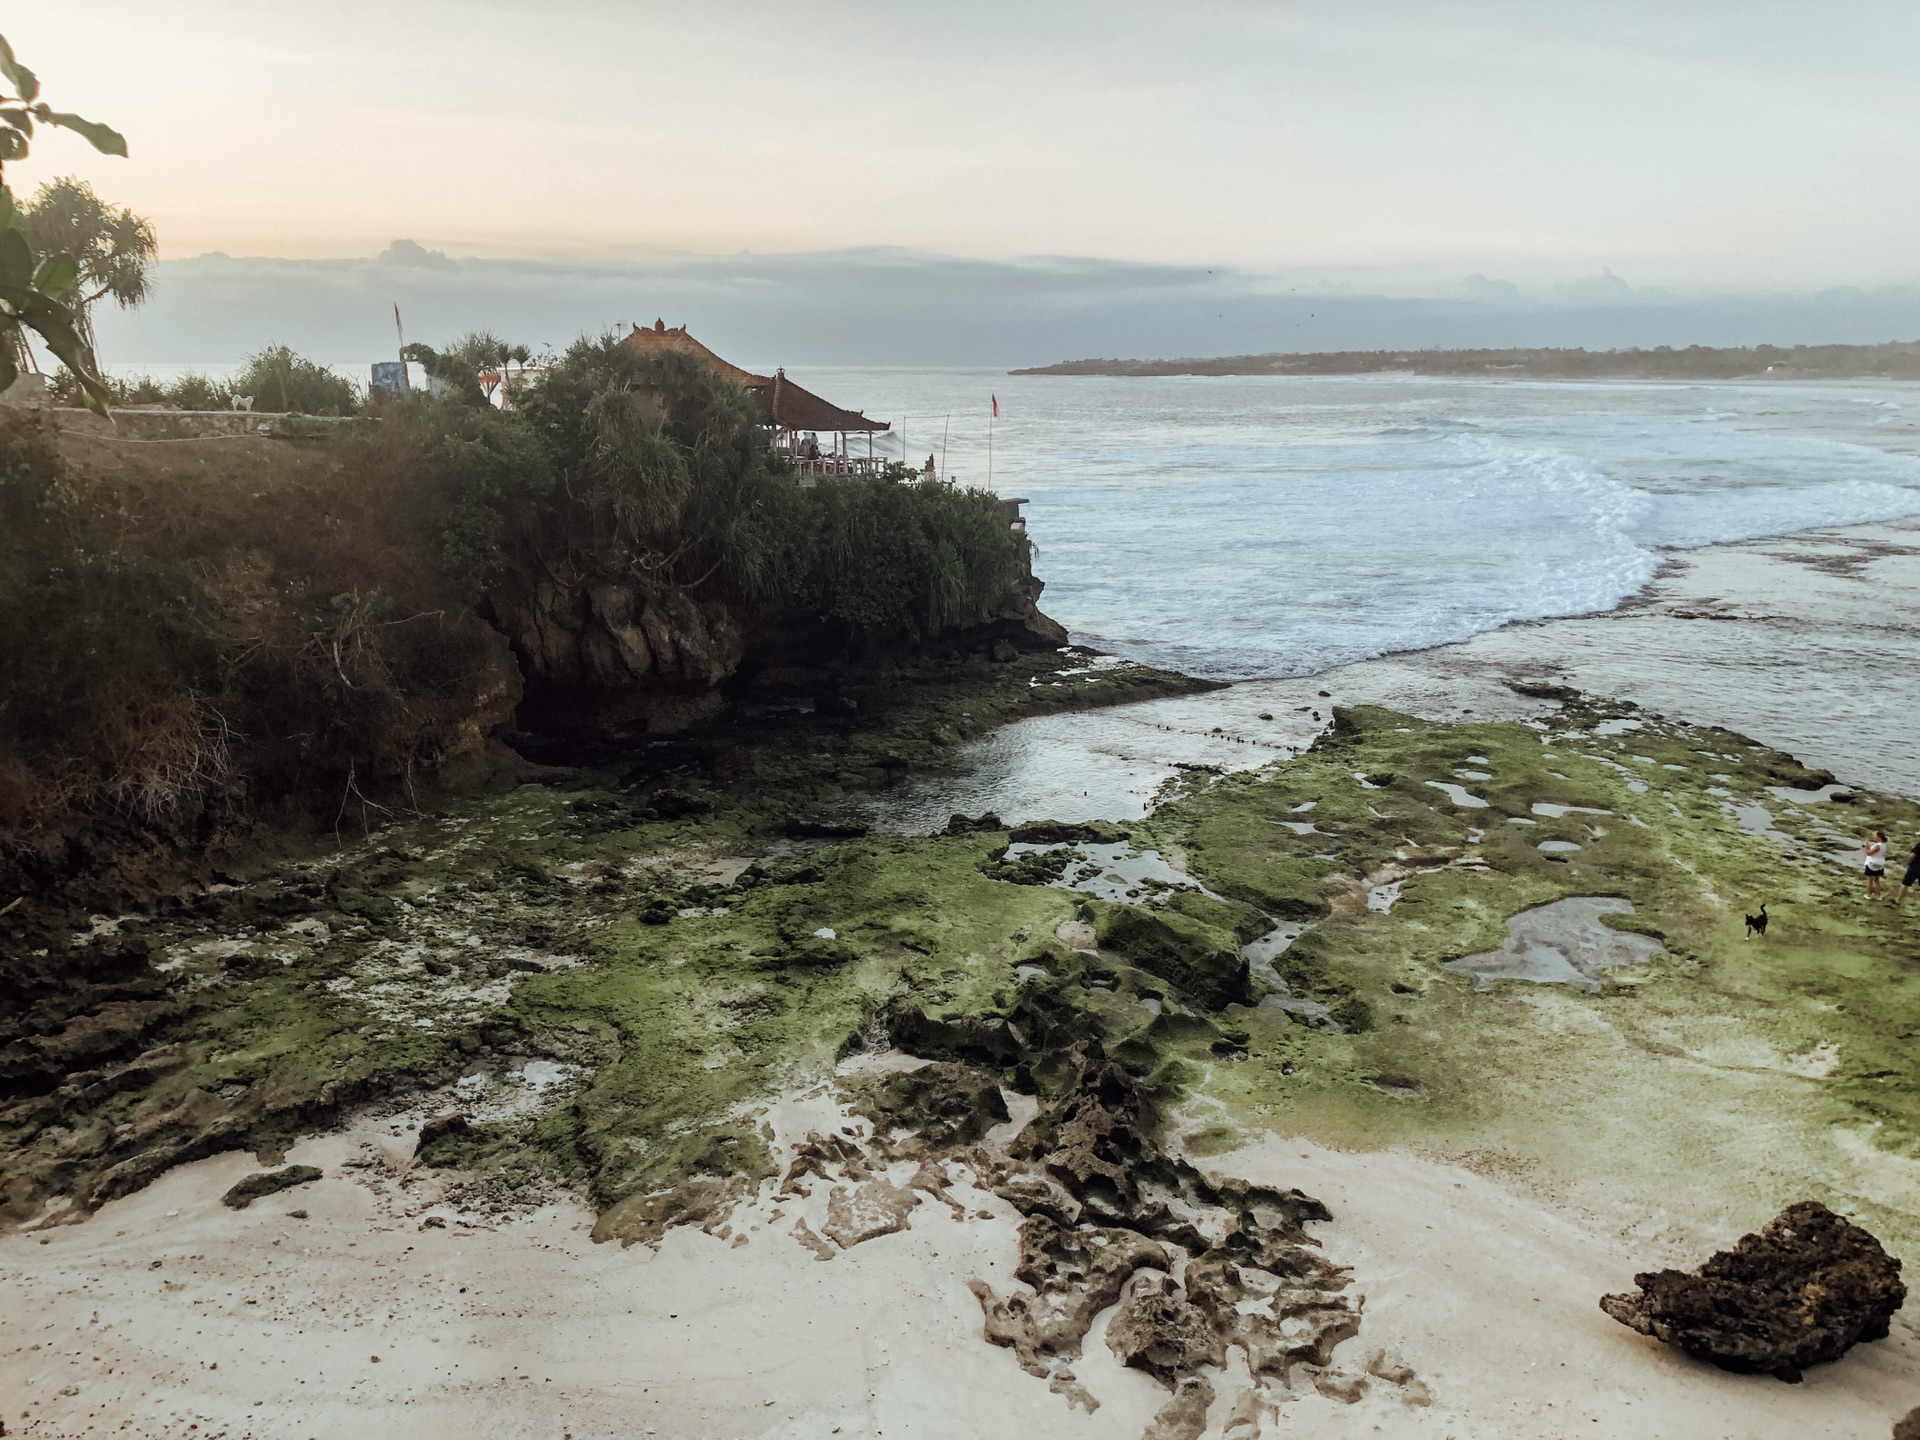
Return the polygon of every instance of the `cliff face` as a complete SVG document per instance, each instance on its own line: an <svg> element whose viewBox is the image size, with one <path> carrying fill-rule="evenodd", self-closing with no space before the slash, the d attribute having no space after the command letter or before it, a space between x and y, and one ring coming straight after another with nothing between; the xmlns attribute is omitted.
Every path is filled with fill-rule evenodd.
<svg viewBox="0 0 1920 1440"><path fill-rule="evenodd" d="M510 642L525 678L526 698L519 711L523 729L568 733L581 731L672 733L723 708L723 685L742 673L777 668L863 665L910 647L851 636L846 629L803 615L756 617L718 597L697 597L677 588L644 589L636 584L602 580L568 585L546 578L532 584L508 582L487 594L482 610ZM1037 608L1045 583L1025 570L981 625L950 630L915 642L939 641L974 649L1045 649L1067 644L1067 631Z"/></svg>
<svg viewBox="0 0 1920 1440"><path fill-rule="evenodd" d="M686 566L699 582L666 579L661 555L623 541L614 522L634 507L586 507L554 525L555 491L522 517L549 544L506 547L476 595L451 552L448 495L421 471L419 443L398 427L339 425L321 434L123 434L91 416L62 414L0 425L0 899L61 893L90 909L148 896L286 828L372 824L436 778L517 763L502 745L592 739L596 754L687 728L779 670L831 673L820 694L932 644L942 653L1031 651L1065 644L1065 631L1041 614L1024 538L1009 535L992 499L869 480L803 496L772 472L727 515L776 509L769 581L755 603L713 563Z"/></svg>
<svg viewBox="0 0 1920 1440"><path fill-rule="evenodd" d="M702 601L676 588L647 593L635 585L608 581L568 586L546 579L530 586L514 583L499 586L487 595L486 610L512 645L528 680L533 712L525 718L569 728L584 721L604 727L673 730L720 707L719 684L736 672L747 650L742 627L729 606L717 600Z"/></svg>

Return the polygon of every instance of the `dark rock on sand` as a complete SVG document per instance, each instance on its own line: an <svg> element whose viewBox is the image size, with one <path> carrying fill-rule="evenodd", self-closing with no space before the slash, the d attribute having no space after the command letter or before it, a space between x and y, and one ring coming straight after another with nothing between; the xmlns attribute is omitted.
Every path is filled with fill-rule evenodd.
<svg viewBox="0 0 1920 1440"><path fill-rule="evenodd" d="M1324 1205L1300 1193L1211 1179L1158 1144L1156 1107L1148 1086L1102 1054L1096 1040L1075 1042L1060 1060L1061 1090L1014 1141L988 1187L1025 1213L1017 1278L1033 1290L1000 1296L980 1280L970 1285L982 1303L987 1340L1014 1349L1023 1368L1039 1376L1077 1358L1095 1314L1119 1300L1122 1307L1108 1329L1108 1342L1125 1363L1148 1371L1175 1393L1147 1434L1190 1439L1202 1432L1212 1396L1195 1367L1221 1364L1228 1346L1244 1346L1255 1377L1271 1376L1286 1384L1293 1365L1327 1365L1333 1345L1359 1331L1359 1311L1347 1294L1348 1275L1319 1255L1303 1226L1329 1217ZM1179 1253L1185 1257L1181 1284L1171 1279Z"/></svg>
<svg viewBox="0 0 1920 1440"><path fill-rule="evenodd" d="M1201 1365L1224 1366L1226 1350L1209 1317L1189 1302L1186 1292L1166 1274L1148 1272L1133 1281L1107 1332L1107 1345L1125 1365L1145 1371L1169 1386L1196 1372Z"/></svg>
<svg viewBox="0 0 1920 1440"><path fill-rule="evenodd" d="M881 1076L859 1087L854 1108L877 1125L909 1130L917 1139L937 1148L977 1143L993 1128L1011 1118L996 1077L973 1066L950 1062L934 1062L920 1069Z"/></svg>
<svg viewBox="0 0 1920 1440"><path fill-rule="evenodd" d="M416 1154L424 1151L435 1142L446 1136L465 1133L470 1129L470 1119L466 1114L454 1112L433 1116L422 1125L416 1145Z"/></svg>
<svg viewBox="0 0 1920 1440"><path fill-rule="evenodd" d="M1892 1440L1920 1440L1920 1407L1916 1407L1894 1425Z"/></svg>
<svg viewBox="0 0 1920 1440"><path fill-rule="evenodd" d="M1769 1374L1796 1383L1807 1366L1836 1360L1855 1344L1887 1337L1890 1320L1906 1299L1899 1260L1888 1255L1873 1235L1814 1201L1789 1206L1761 1232L1745 1236L1730 1250L1714 1255L1695 1273L1665 1270L1635 1276L1639 1291L1603 1296L1600 1307L1618 1321L1732 1372Z"/></svg>
<svg viewBox="0 0 1920 1440"><path fill-rule="evenodd" d="M242 1180L229 1189L222 1197L222 1203L230 1208L246 1209L254 1200L322 1178L322 1170L310 1165L293 1165L277 1171L257 1173Z"/></svg>

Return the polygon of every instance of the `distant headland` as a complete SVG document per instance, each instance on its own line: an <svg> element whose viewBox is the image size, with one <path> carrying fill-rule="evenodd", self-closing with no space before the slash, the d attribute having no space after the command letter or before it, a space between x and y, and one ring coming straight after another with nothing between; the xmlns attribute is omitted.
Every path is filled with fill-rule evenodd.
<svg viewBox="0 0 1920 1440"><path fill-rule="evenodd" d="M1894 378L1920 380L1920 341L1881 344L1732 348L1698 346L1594 351L1576 348L1426 349L1263 354L1156 360L1084 359L1010 371L1017 375L1128 376L1344 375L1394 373L1434 376L1560 379Z"/></svg>

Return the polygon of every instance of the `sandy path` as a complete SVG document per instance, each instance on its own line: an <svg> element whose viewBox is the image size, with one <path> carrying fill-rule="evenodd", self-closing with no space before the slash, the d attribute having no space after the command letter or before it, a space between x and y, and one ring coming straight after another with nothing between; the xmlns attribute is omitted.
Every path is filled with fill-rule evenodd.
<svg viewBox="0 0 1920 1440"><path fill-rule="evenodd" d="M79 1227L0 1238L0 1387L9 1434L236 1437L799 1437L1136 1437L1166 1396L1150 1379L1117 1366L1096 1326L1077 1374L1103 1405L1088 1417L984 1342L969 1277L1009 1287L1016 1219L1006 1203L956 1184L967 1220L928 1200L912 1212L911 1229L864 1242L823 1263L787 1233L798 1211L818 1220L823 1198L742 1212L745 1245L688 1229L672 1232L658 1254L590 1242L586 1210L563 1202L519 1218L462 1217L439 1199L442 1177L407 1172L411 1135L371 1121L298 1147L291 1158L322 1166L326 1179L231 1212L218 1197L256 1164L238 1153L183 1167ZM1409 1363L1435 1398L1427 1408L1378 1379L1351 1405L1299 1383L1260 1432L1269 1436L1511 1440L1808 1440L1882 1436L1920 1396L1920 1335L1904 1317L1892 1336L1793 1386L1699 1367L1607 1320L1594 1301L1657 1256L1620 1236L1639 1216L1610 1225L1465 1170L1397 1153L1352 1154L1271 1138L1215 1162L1251 1178L1303 1186L1336 1212L1321 1238L1367 1297L1365 1330L1336 1359L1357 1376L1367 1353L1383 1347ZM1219 1437L1244 1378L1227 1377L1207 1435Z"/></svg>

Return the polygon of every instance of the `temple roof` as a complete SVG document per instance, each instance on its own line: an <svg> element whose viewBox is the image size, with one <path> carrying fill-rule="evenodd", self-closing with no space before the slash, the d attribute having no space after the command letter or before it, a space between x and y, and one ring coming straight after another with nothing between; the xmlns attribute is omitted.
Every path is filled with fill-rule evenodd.
<svg viewBox="0 0 1920 1440"><path fill-rule="evenodd" d="M765 386L771 383L770 378L751 373L720 358L700 342L689 335L684 325L668 329L662 320L657 320L652 328L635 327L624 343L640 352L649 355L670 351L688 355L704 363L732 383L749 388Z"/></svg>
<svg viewBox="0 0 1920 1440"><path fill-rule="evenodd" d="M819 432L873 432L889 430L889 424L836 406L786 378L782 369L772 379L752 388L764 421L783 429Z"/></svg>
<svg viewBox="0 0 1920 1440"><path fill-rule="evenodd" d="M651 328L635 327L624 342L644 355L671 351L689 355L712 369L723 378L752 392L763 423L787 430L822 432L873 432L889 430L889 424L836 406L786 378L783 370L770 377L758 375L727 362L688 334L685 326L667 328L661 319Z"/></svg>

